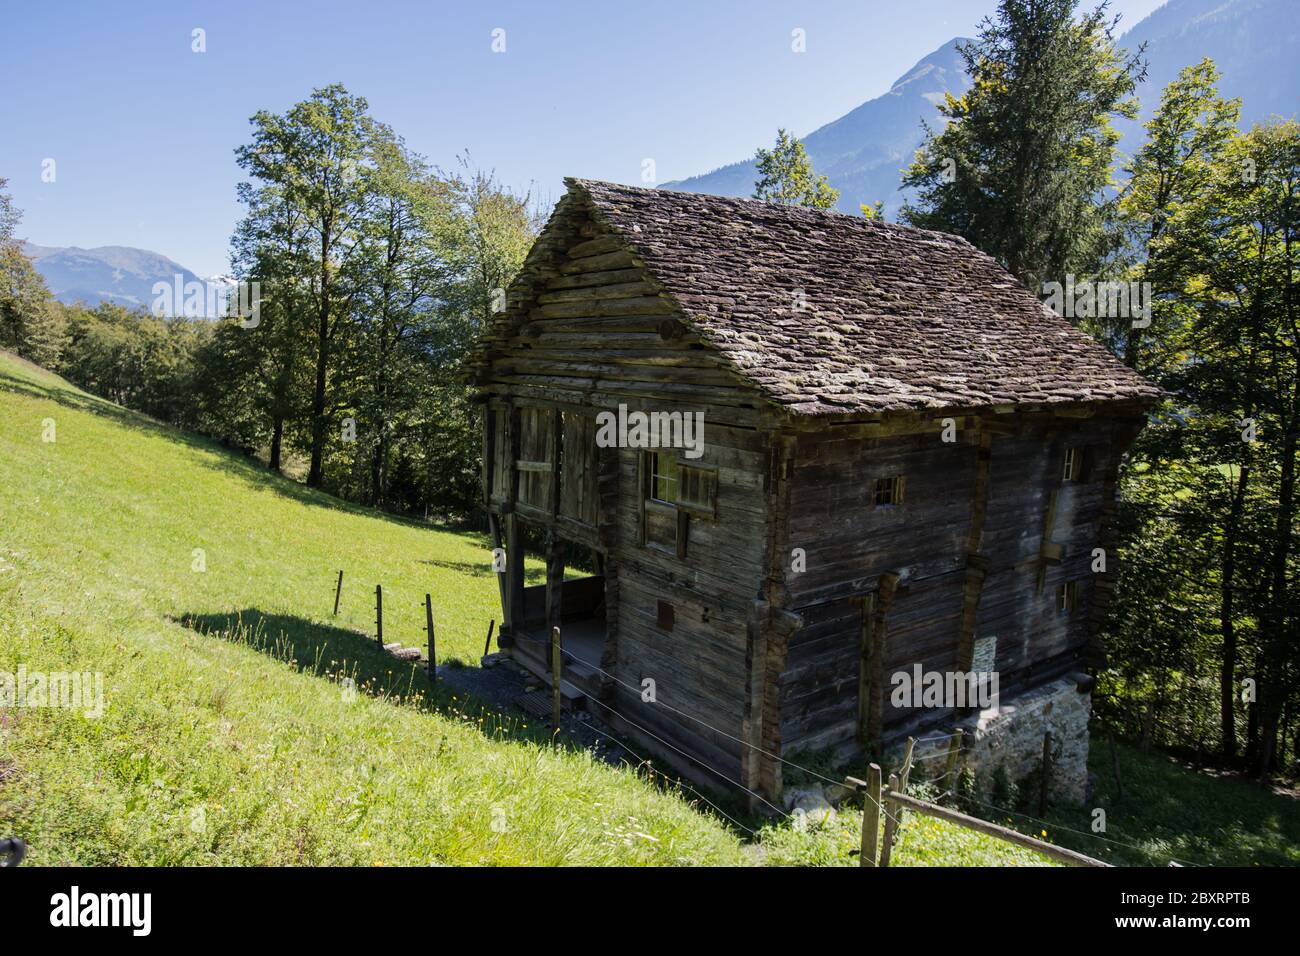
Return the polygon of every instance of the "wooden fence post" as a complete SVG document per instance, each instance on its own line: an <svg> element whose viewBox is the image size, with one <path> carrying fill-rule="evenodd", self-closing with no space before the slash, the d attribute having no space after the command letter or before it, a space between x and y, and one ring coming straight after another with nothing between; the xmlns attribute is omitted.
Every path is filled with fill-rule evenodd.
<svg viewBox="0 0 1300 956"><path fill-rule="evenodd" d="M892 852L892 848L897 839L902 820L902 809L895 801L886 804L886 821L884 842L881 852L880 866L887 867ZM907 740L904 759L900 774L891 774L889 780L889 789L891 793L905 793L912 768L915 738L910 736Z"/></svg>
<svg viewBox="0 0 1300 956"><path fill-rule="evenodd" d="M899 792L905 792L907 787L913 762L913 755L915 743L915 737L908 737L906 744L904 760L900 776Z"/></svg>
<svg viewBox="0 0 1300 956"><path fill-rule="evenodd" d="M495 619L493 618L490 622L489 628L487 634L483 656L486 657L490 654L490 646L493 633L495 626Z"/></svg>
<svg viewBox="0 0 1300 956"><path fill-rule="evenodd" d="M949 779L948 794L955 796L957 788L956 770L964 736L964 730L959 727L951 739L947 757L944 776Z"/></svg>
<svg viewBox="0 0 1300 956"><path fill-rule="evenodd" d="M560 628L556 625L552 630L552 681L553 685L552 704L553 729L557 734L560 729L561 711L562 653Z"/></svg>
<svg viewBox="0 0 1300 956"><path fill-rule="evenodd" d="M883 841L880 852L880 859L879 866L883 868L889 866L893 844L897 828L897 806L892 799L892 796L886 795L885 802L885 823ZM889 795L898 791L899 779L897 774L890 774L888 782Z"/></svg>
<svg viewBox="0 0 1300 956"><path fill-rule="evenodd" d="M336 593L334 605L333 615L337 617L341 593L341 588L343 577L343 571L341 568L338 573L338 578L336 588Z"/></svg>
<svg viewBox="0 0 1300 956"><path fill-rule="evenodd" d="M879 764L871 763L868 768L868 780L862 788L864 793L864 812L860 854L860 867L873 867L878 866L879 832L879 819L881 803L881 786L882 772Z"/></svg>
<svg viewBox="0 0 1300 956"><path fill-rule="evenodd" d="M1044 735L1042 757L1040 771L1040 783L1038 807L1038 816L1044 815L1047 806L1050 778L1052 769L1051 765L1052 755L1052 736L1050 731L1046 731Z"/></svg>
<svg viewBox="0 0 1300 956"><path fill-rule="evenodd" d="M384 647L383 635L382 612L382 586L377 584L375 589L376 599L376 615L377 643L380 650Z"/></svg>
<svg viewBox="0 0 1300 956"><path fill-rule="evenodd" d="M428 677L431 682L436 681L437 674L435 629L432 612L430 594L426 593L425 603L426 615L426 624L428 643Z"/></svg>

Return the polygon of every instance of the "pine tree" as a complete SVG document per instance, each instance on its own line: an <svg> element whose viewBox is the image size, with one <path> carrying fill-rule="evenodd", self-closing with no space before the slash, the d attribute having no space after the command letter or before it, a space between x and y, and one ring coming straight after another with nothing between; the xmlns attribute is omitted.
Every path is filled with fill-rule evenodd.
<svg viewBox="0 0 1300 956"><path fill-rule="evenodd" d="M918 190L918 202L904 206L902 219L915 225L961 235L997 259L1033 290L1047 279L1064 282L1067 274L1090 275L1100 266L1112 243L1103 194L1110 182L1117 134L1109 123L1113 116L1136 117L1135 84L1144 75L1138 55L1125 56L1113 46L1114 20L1108 19L1105 3L1076 20L1077 0L1001 0L996 16L982 21L977 39L958 48L973 85L961 98L950 95L939 109L947 124L937 131L927 126L926 139L902 182Z"/></svg>

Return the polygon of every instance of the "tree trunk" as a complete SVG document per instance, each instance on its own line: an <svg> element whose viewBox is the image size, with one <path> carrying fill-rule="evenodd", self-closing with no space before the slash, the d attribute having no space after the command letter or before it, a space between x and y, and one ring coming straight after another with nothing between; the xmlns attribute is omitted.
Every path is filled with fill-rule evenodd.
<svg viewBox="0 0 1300 956"><path fill-rule="evenodd" d="M1279 721L1288 690L1285 678L1288 646L1287 623L1287 574L1290 557L1294 521L1295 463L1297 448L1297 437L1300 432L1294 421L1286 433L1281 451L1281 471L1271 567L1270 600L1266 609L1267 637L1265 648L1260 714L1261 734L1257 771L1262 777L1274 769ZM1293 409L1300 408L1300 380L1297 380Z"/></svg>
<svg viewBox="0 0 1300 956"><path fill-rule="evenodd" d="M269 468L277 472L281 471L284 422L282 416L276 415L273 420L273 429L270 450Z"/></svg>
<svg viewBox="0 0 1300 956"><path fill-rule="evenodd" d="M329 256L331 251L332 219L326 216L321 229L322 241L320 259L320 297L318 305L317 344L317 354L312 406L311 457L307 485L311 487L320 487L323 482L323 456L326 428L325 412L330 333L330 300L331 292Z"/></svg>
<svg viewBox="0 0 1300 956"><path fill-rule="evenodd" d="M1220 685L1222 756L1228 762L1235 760L1237 750L1235 717L1237 642L1234 601L1236 547L1242 511L1249 479L1250 464L1243 463L1240 468L1225 529L1220 591L1221 607L1220 611L1222 642Z"/></svg>

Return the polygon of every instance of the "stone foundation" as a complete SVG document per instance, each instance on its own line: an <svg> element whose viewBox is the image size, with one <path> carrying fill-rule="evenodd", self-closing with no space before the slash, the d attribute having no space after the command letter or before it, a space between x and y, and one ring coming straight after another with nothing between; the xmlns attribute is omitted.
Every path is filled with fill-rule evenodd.
<svg viewBox="0 0 1300 956"><path fill-rule="evenodd" d="M974 772L978 792L985 795L991 793L995 774L1001 766L1011 781L1019 784L1036 771L1042 763L1044 733L1051 731L1053 756L1049 795L1053 801L1077 804L1085 802L1087 790L1088 725L1091 712L1090 679L1080 674L1064 677L1026 691L953 726L941 728L920 735L914 749L914 775L921 779L942 774L946 763L941 757L951 743L945 735L959 727L964 730L962 765ZM903 743L892 745L886 759L895 767L901 762Z"/></svg>

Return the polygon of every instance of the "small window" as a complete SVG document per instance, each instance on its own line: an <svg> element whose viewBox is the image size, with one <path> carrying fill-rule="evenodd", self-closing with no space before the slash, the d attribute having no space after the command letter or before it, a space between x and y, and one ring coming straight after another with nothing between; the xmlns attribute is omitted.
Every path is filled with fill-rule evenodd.
<svg viewBox="0 0 1300 956"><path fill-rule="evenodd" d="M876 479L872 503L874 507L902 505L903 501L904 481L903 476L891 476Z"/></svg>
<svg viewBox="0 0 1300 956"><path fill-rule="evenodd" d="M714 516L716 503L716 471L678 464L678 500L681 507L694 512L702 513L710 517Z"/></svg>
<svg viewBox="0 0 1300 956"><path fill-rule="evenodd" d="M1078 481L1080 477L1082 459L1079 448L1070 447L1065 450L1063 461L1062 480L1066 482Z"/></svg>
<svg viewBox="0 0 1300 956"><path fill-rule="evenodd" d="M1070 581L1058 584L1056 604L1058 614L1069 614L1074 612L1077 606L1078 598L1078 582Z"/></svg>
<svg viewBox="0 0 1300 956"><path fill-rule="evenodd" d="M679 491L679 467L676 457L670 454L652 453L648 456L650 460L650 497L654 500L671 504L677 503Z"/></svg>
<svg viewBox="0 0 1300 956"><path fill-rule="evenodd" d="M661 630L672 631L675 620L675 612L674 607L671 603L662 600L658 600L657 605L657 625Z"/></svg>

